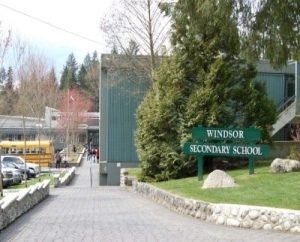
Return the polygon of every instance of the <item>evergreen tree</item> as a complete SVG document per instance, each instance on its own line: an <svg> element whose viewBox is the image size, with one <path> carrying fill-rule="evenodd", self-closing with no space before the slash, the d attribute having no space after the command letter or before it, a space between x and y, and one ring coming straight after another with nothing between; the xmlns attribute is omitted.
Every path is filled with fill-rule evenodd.
<svg viewBox="0 0 300 242"><path fill-rule="evenodd" d="M3 82L3 86L2 90L0 94L0 113L3 115L9 115L13 114L14 110L14 106L16 102L17 98L17 95L15 91L14 92L13 79L13 72L12 67L9 67L7 71L7 72L3 69L1 72L1 78Z"/></svg>
<svg viewBox="0 0 300 242"><path fill-rule="evenodd" d="M89 52L84 59L84 63L83 64L86 68L91 65L92 61Z"/></svg>
<svg viewBox="0 0 300 242"><path fill-rule="evenodd" d="M66 64L64 67L60 81L60 88L63 89L73 88L79 85L77 78L77 72L78 68L76 60L73 53L71 53L68 57Z"/></svg>
<svg viewBox="0 0 300 242"><path fill-rule="evenodd" d="M275 107L267 97L263 87L253 80L256 73L254 67L238 56L240 52L238 23L234 13L235 6L233 1L201 0L179 0L173 12L173 28L172 43L174 47L174 57L165 64L160 67L155 76L153 88L139 108L138 113L138 127L136 135L136 142L139 156L142 161L143 175L161 180L191 175L196 171L196 164L194 159L183 155L181 145L191 139L191 128L198 125L223 127L243 127L253 125L261 129L264 135L264 139L268 139L269 128L275 121Z"/></svg>
<svg viewBox="0 0 300 242"><path fill-rule="evenodd" d="M242 17L240 23L242 50L242 55L255 61L261 58L268 59L274 67L280 67L286 65L287 61L291 59L299 60L300 56L300 20L299 16L300 10L300 1L296 0L288 1L260 0L255 1L243 0L235 0L237 7L238 12Z"/></svg>
<svg viewBox="0 0 300 242"><path fill-rule="evenodd" d="M87 69L85 65L83 63L80 67L78 74L78 81L80 84L80 88L82 89L86 89L86 85L85 80L86 82L85 78L86 80Z"/></svg>
<svg viewBox="0 0 300 242"><path fill-rule="evenodd" d="M195 164L189 160L185 160L181 153L180 138L180 125L182 118L182 114L184 111L187 98L184 93L187 89L178 60L174 57L164 62L156 73L154 77L153 87L139 107L137 114L138 125L136 133L136 141L137 151L141 164L143 176L147 177L151 177L157 180L164 180L194 174L195 170Z"/></svg>
<svg viewBox="0 0 300 242"><path fill-rule="evenodd" d="M94 51L91 58L90 54L87 54L82 65L81 64L80 69L78 73L78 81L80 84L80 88L87 97L94 101L94 105L96 108L96 110L98 110L99 102L99 83L100 67L100 63L98 57L98 55L96 51Z"/></svg>
<svg viewBox="0 0 300 242"><path fill-rule="evenodd" d="M7 73L6 82L5 89L8 90L13 91L13 71L11 65L8 69Z"/></svg>
<svg viewBox="0 0 300 242"><path fill-rule="evenodd" d="M0 70L0 92L2 90L5 84L6 76L7 75L6 72L5 68L2 67Z"/></svg>

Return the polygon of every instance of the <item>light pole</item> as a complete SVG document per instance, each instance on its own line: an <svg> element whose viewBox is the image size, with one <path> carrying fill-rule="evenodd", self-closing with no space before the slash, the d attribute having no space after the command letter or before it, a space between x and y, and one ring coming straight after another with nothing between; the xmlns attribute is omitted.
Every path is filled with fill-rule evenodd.
<svg viewBox="0 0 300 242"><path fill-rule="evenodd" d="M23 149L25 164L25 175L26 173L25 178L25 187L27 187L27 169L26 154L26 142L25 127L25 119L24 115L22 116L23 122L23 129L24 145L24 151Z"/></svg>
<svg viewBox="0 0 300 242"><path fill-rule="evenodd" d="M2 176L2 168L1 159L2 149L0 146L0 197L3 197L3 191Z"/></svg>
<svg viewBox="0 0 300 242"><path fill-rule="evenodd" d="M41 149L40 140L41 142L40 137L40 129L42 125L40 122L40 115L38 118L38 125L37 123L38 129L38 153L39 157L38 160L39 170L41 170L41 164L40 166L41 160ZM41 181L41 177L39 175L39 181Z"/></svg>
<svg viewBox="0 0 300 242"><path fill-rule="evenodd" d="M70 92L68 87L67 100L67 124L66 139L66 147L67 145L66 150L67 148L66 153L66 158L67 162L69 158L69 126L70 116L69 118L70 114L69 115L70 109L69 111L70 107Z"/></svg>

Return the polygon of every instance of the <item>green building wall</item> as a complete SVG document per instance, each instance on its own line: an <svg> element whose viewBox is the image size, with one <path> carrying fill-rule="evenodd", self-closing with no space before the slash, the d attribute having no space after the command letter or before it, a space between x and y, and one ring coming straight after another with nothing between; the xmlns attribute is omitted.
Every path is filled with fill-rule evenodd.
<svg viewBox="0 0 300 242"><path fill-rule="evenodd" d="M281 73L270 73L261 72L257 73L256 79L263 82L265 85L268 95L274 103L275 105L279 105L285 98L285 92L282 90L285 90L286 85L285 80L285 75Z"/></svg>
<svg viewBox="0 0 300 242"><path fill-rule="evenodd" d="M118 66L114 61L106 61L112 55L102 55L102 63L100 87L100 136L99 141L100 145L100 185L119 185L119 176L120 168L127 167L137 167L139 162L134 142L134 133L136 129L136 112L138 107L150 86L150 80L149 76L146 72L131 66L126 63L126 59L120 63L117 59Z"/></svg>

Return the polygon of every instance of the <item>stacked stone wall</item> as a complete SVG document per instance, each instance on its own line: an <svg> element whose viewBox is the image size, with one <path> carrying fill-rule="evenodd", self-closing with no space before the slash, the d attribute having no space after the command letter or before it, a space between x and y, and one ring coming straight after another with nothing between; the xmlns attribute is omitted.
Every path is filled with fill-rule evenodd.
<svg viewBox="0 0 300 242"><path fill-rule="evenodd" d="M49 196L49 192L50 180L46 180L29 187L28 189L24 189L16 193L6 194L0 201L0 231L6 227L16 219L23 214L40 202L48 196Z"/></svg>
<svg viewBox="0 0 300 242"><path fill-rule="evenodd" d="M53 176L54 182L54 187L57 188L57 187L69 185L69 184L75 176L76 167L71 167L73 168L68 168L68 169L64 176L62 177L60 177L60 174L56 174Z"/></svg>
<svg viewBox="0 0 300 242"><path fill-rule="evenodd" d="M169 209L178 213L190 216L217 224L235 227L238 227L250 229L258 229L280 231L300 233L300 211L296 210L280 209L266 207L230 204L218 204L184 198L168 192L146 183L138 182L133 178L126 177L127 173L121 170L121 186L125 187L132 183L131 190L140 195L166 207Z"/></svg>

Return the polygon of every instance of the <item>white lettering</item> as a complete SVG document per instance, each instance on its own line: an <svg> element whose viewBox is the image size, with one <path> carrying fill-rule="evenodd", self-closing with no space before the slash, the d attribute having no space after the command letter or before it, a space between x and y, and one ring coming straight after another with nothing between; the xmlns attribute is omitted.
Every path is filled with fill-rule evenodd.
<svg viewBox="0 0 300 242"><path fill-rule="evenodd" d="M244 139L243 131L239 131L239 138Z"/></svg>
<svg viewBox="0 0 300 242"><path fill-rule="evenodd" d="M210 137L215 137L215 134L212 133L215 133L215 130L207 130L207 136Z"/></svg>
<svg viewBox="0 0 300 242"><path fill-rule="evenodd" d="M263 154L262 153L260 147L243 146L234 146L233 149L233 154L236 155L255 155L259 156Z"/></svg>
<svg viewBox="0 0 300 242"><path fill-rule="evenodd" d="M233 139L231 138L238 139L244 139L244 131L242 130L212 130L208 129L207 132L207 136L208 138L212 138L219 139L217 138L224 139Z"/></svg>

